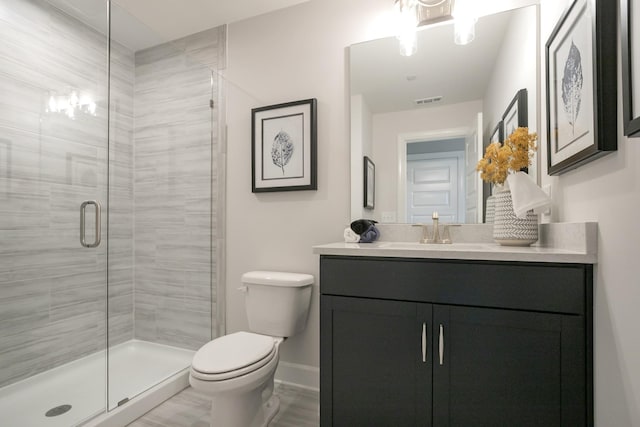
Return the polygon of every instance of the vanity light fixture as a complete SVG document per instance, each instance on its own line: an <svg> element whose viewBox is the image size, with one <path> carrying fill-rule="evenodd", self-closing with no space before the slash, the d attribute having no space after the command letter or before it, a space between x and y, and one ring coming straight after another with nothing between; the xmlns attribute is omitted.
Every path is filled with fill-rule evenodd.
<svg viewBox="0 0 640 427"><path fill-rule="evenodd" d="M471 0L395 0L395 5L397 21L397 28L396 33L399 41L401 56L411 56L417 52L417 37L416 32L418 27L429 25L454 19L454 42L459 45L469 44L475 37L475 24L477 20Z"/></svg>

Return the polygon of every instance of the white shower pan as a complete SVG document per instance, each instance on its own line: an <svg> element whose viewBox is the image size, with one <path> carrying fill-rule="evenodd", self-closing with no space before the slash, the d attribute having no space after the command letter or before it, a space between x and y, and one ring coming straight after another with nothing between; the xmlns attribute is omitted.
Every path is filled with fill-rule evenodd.
<svg viewBox="0 0 640 427"><path fill-rule="evenodd" d="M188 385L188 371L194 351L137 340L130 340L109 349L109 363L107 367L104 350L0 389L0 418L5 426L55 427L84 426L121 426L132 421ZM105 412L107 389L107 368L109 378L109 412ZM48 411L64 413L53 416L46 416Z"/></svg>

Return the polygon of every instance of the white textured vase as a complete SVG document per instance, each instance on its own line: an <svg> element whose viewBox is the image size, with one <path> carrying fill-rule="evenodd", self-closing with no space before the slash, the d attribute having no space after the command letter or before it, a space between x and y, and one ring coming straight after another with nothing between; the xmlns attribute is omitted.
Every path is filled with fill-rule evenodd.
<svg viewBox="0 0 640 427"><path fill-rule="evenodd" d="M522 219L517 217L514 212L511 191L504 191L494 195L495 199L495 214L493 232L493 237L496 242L502 245L509 246L528 246L534 243L538 240L538 225L537 216L531 210L527 212L526 218Z"/></svg>
<svg viewBox="0 0 640 427"><path fill-rule="evenodd" d="M487 198L486 202L486 206L485 223L488 224L492 224L494 223L495 215L495 195L491 195Z"/></svg>

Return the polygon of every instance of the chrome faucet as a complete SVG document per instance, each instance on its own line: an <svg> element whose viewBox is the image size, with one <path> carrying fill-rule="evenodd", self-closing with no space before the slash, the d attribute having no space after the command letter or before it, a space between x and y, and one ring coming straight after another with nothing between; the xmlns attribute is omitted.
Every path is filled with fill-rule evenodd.
<svg viewBox="0 0 640 427"><path fill-rule="evenodd" d="M444 224L443 230L442 237L440 236L439 221L439 216L438 212L434 211L432 215L433 226L432 224L433 232L430 238L427 224L413 224L413 226L421 226L423 231L422 236L419 243L426 244L451 244L452 242L449 229L452 226L459 226L459 224Z"/></svg>

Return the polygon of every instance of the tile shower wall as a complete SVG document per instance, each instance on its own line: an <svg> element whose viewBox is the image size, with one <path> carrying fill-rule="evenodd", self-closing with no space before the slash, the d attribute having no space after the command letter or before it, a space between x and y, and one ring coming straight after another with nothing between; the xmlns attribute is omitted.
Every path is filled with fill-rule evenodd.
<svg viewBox="0 0 640 427"><path fill-rule="evenodd" d="M216 255L210 244L219 238L210 224L216 219L211 207L218 199L216 170L218 162L217 134L210 130L217 127L217 107L210 109L210 99L217 100L218 78L209 69L220 69L224 54L224 27L218 27L173 42L137 52L135 56L136 83L135 88L134 176L135 182L134 206L135 216L135 338L194 349L211 339L216 297L213 293L215 288Z"/></svg>
<svg viewBox="0 0 640 427"><path fill-rule="evenodd" d="M106 244L94 249L82 248L79 243L79 206L83 200L96 199L105 205L107 190L107 38L40 0L2 0L0 10L0 173L0 387L104 348L106 316ZM61 113L48 112L50 96L70 96L73 90L89 93L97 103L96 115L77 112L74 120Z"/></svg>

